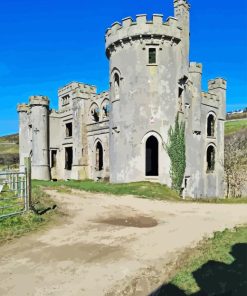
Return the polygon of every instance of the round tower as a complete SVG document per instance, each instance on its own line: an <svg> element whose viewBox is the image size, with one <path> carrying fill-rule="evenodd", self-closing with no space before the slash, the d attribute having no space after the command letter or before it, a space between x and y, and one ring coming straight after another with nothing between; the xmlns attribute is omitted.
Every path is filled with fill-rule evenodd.
<svg viewBox="0 0 247 296"><path fill-rule="evenodd" d="M29 130L30 113L30 109L29 105L25 104L18 104L17 109L19 116L19 155L20 171L24 173L25 168L24 163L24 158L30 156L31 146L31 136Z"/></svg>
<svg viewBox="0 0 247 296"><path fill-rule="evenodd" d="M176 116L182 105L181 101L179 87L184 78L181 67L183 57L181 49L181 30L178 20L171 17L164 21L163 15L153 15L152 21L148 21L146 15L137 15L135 22L129 17L122 20L122 23L114 23L106 33L106 54L110 63L110 97L111 101L110 124L110 145L109 149L110 161L110 182L129 182L145 180L156 181L170 185L170 161L165 149L167 141L169 128L174 125Z"/></svg>
<svg viewBox="0 0 247 296"><path fill-rule="evenodd" d="M48 121L49 101L48 97L42 96L30 96L29 102L31 109L32 138L32 178L40 180L50 180L49 158L48 131Z"/></svg>

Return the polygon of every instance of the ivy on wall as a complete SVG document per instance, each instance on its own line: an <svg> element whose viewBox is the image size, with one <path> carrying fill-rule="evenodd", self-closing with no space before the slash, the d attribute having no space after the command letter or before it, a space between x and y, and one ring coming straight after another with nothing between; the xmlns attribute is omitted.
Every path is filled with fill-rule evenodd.
<svg viewBox="0 0 247 296"><path fill-rule="evenodd" d="M171 162L170 174L172 181L172 188L179 192L180 192L185 172L186 164L186 158L185 135L185 123L183 122L179 123L179 115L177 114L175 122L175 126L170 128L168 132L168 142L166 145L166 150L170 158Z"/></svg>

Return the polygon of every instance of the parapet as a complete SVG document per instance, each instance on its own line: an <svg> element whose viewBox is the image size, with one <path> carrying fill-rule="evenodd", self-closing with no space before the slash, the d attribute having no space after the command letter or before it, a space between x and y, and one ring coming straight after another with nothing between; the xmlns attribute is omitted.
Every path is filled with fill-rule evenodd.
<svg viewBox="0 0 247 296"><path fill-rule="evenodd" d="M116 22L111 26L112 27L107 29L105 37L106 41L106 50L112 45L116 45L117 42L121 45L125 42L132 42L132 40L145 38L147 36L156 37L160 36L165 39L171 39L175 42L179 43L181 39L181 28L178 27L178 19L171 17L166 21L163 20L163 15L159 14L154 14L151 21L147 20L147 14L136 15L136 21L133 21L131 17L123 18L122 23Z"/></svg>
<svg viewBox="0 0 247 296"><path fill-rule="evenodd" d="M190 5L188 1L186 0L176 0L172 1L174 2L174 8L176 8L180 6L184 6L188 9L190 9L191 6Z"/></svg>
<svg viewBox="0 0 247 296"><path fill-rule="evenodd" d="M191 73L195 73L202 74L202 67L203 67L201 63L192 62L190 63L189 72Z"/></svg>
<svg viewBox="0 0 247 296"><path fill-rule="evenodd" d="M209 80L208 83L208 89L209 91L221 88L222 89L226 90L227 88L227 81L225 79L221 78L217 78L213 80Z"/></svg>
<svg viewBox="0 0 247 296"><path fill-rule="evenodd" d="M31 107L35 105L38 106L36 105L41 106L47 106L48 108L49 104L49 98L47 96L37 95L35 96L30 96L29 101L29 103Z"/></svg>
<svg viewBox="0 0 247 296"><path fill-rule="evenodd" d="M20 112L29 112L30 110L30 108L28 104L22 103L20 104L18 104L17 107L17 111Z"/></svg>
<svg viewBox="0 0 247 296"><path fill-rule="evenodd" d="M93 94L97 93L96 92L96 87L91 85L86 84L78 82L72 82L68 84L61 88L59 88L58 93L59 97L63 96L71 92L78 91L82 93Z"/></svg>

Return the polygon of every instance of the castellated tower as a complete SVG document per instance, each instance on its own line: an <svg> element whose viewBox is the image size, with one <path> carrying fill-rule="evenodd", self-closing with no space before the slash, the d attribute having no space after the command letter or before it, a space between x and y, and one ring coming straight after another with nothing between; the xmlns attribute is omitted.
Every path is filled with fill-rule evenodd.
<svg viewBox="0 0 247 296"><path fill-rule="evenodd" d="M170 161L164 146L167 141L169 127L174 124L177 113L182 108L183 102L179 100L179 82L186 80L188 74L181 65L187 65L187 59L184 55L184 50L180 47L185 46L182 42L183 33L179 20L171 17L164 21L163 16L155 14L150 22L145 15L137 15L135 22L129 17L122 20L122 23L114 23L106 33L106 53L110 63L111 106L110 123L110 182L127 182L143 180L156 180L162 183L171 184L169 172L170 168Z"/></svg>
<svg viewBox="0 0 247 296"><path fill-rule="evenodd" d="M49 157L48 159L49 154L48 135L48 119L49 101L48 97L42 96L30 96L29 103L31 112L30 116L31 121L32 137L32 149L31 153L32 159L32 178L42 180L50 180L49 161Z"/></svg>
<svg viewBox="0 0 247 296"><path fill-rule="evenodd" d="M29 113L30 115L30 109L29 105L25 104L18 104L17 109L17 110L19 114L19 145L20 165L20 172L24 172L25 169L24 162L25 157L29 157L30 155L31 150L30 139L31 138L29 125L30 127L30 118Z"/></svg>

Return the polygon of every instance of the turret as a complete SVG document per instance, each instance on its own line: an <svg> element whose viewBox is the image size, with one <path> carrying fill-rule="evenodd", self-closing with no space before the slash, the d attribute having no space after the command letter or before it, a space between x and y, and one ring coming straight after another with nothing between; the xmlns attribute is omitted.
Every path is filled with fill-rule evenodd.
<svg viewBox="0 0 247 296"><path fill-rule="evenodd" d="M50 180L49 162L48 129L48 119L49 101L48 97L42 96L30 96L29 103L31 110L32 137L32 178L40 180Z"/></svg>
<svg viewBox="0 0 247 296"><path fill-rule="evenodd" d="M191 101L192 107L192 128L193 132L201 132L201 105L202 99L201 94L202 74L202 64L191 62L190 65L189 73L189 77L192 83L192 103Z"/></svg>
<svg viewBox="0 0 247 296"><path fill-rule="evenodd" d="M224 120L225 120L226 114L226 97L227 81L222 78L217 78L213 80L209 80L208 85L208 92L217 96L217 98L219 109L219 119Z"/></svg>
<svg viewBox="0 0 247 296"><path fill-rule="evenodd" d="M178 20L178 24L181 28L182 30L181 34L182 44L182 52L183 60L184 60L186 64L187 69L189 66L189 59L190 39L190 4L185 0L174 0L174 12L175 16Z"/></svg>
<svg viewBox="0 0 247 296"><path fill-rule="evenodd" d="M31 149L30 142L31 137L29 127L30 113L30 109L29 105L25 104L18 104L17 109L19 116L19 151L20 167L20 171L24 172L25 167L24 164L24 158L30 156L30 153Z"/></svg>
<svg viewBox="0 0 247 296"><path fill-rule="evenodd" d="M174 123L178 110L178 100L179 86L176 82L180 81L185 74L181 72L181 29L178 25L178 20L171 16L165 22L162 15L157 14L153 15L151 20L148 20L146 15L136 15L136 21L129 17L123 19L121 23L116 22L106 31L106 54L110 62L110 83L111 87L110 94L111 108L109 124L110 128L109 142L110 166L110 181L115 183L139 181L150 178L170 185L169 162L169 157L164 149L161 149L163 143L167 142L169 123Z"/></svg>

